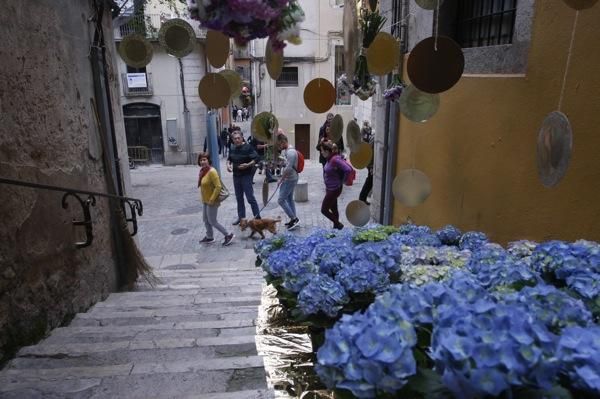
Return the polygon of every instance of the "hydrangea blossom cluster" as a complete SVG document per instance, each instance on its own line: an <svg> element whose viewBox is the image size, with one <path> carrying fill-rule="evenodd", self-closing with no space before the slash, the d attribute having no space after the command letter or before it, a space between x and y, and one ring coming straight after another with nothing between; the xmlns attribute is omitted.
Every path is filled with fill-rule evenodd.
<svg viewBox="0 0 600 399"><path fill-rule="evenodd" d="M336 275L335 279L350 293L376 293L381 291L386 288L389 284L388 274L382 266L369 261L359 260L345 267Z"/></svg>
<svg viewBox="0 0 600 399"><path fill-rule="evenodd" d="M327 331L324 345L320 348L317 354L318 361L315 369L320 378L328 387L349 390L358 398L375 398L379 392L394 393L406 384L408 378L416 373L416 364L412 351L417 341L416 333L407 316L399 309L394 320L381 318L373 311L344 316L333 328Z"/></svg>
<svg viewBox="0 0 600 399"><path fill-rule="evenodd" d="M237 43L244 45L249 41L256 38L270 37L275 49L282 49L285 45L284 40L296 44L300 44L299 31L299 25L305 18L304 12L296 0L218 0L187 0L188 9L192 18L199 20L204 27L219 31L235 39Z"/></svg>
<svg viewBox="0 0 600 399"><path fill-rule="evenodd" d="M560 361L562 370L568 377L573 385L577 388L586 392L592 397L596 397L600 392L600 326L595 326L587 328L575 326L564 329L558 343L557 356Z"/></svg>
<svg viewBox="0 0 600 399"><path fill-rule="evenodd" d="M473 251L477 249L481 246L489 242L488 238L484 233L480 232L470 231L462 235L460 239L459 244L460 249L467 249Z"/></svg>
<svg viewBox="0 0 600 399"><path fill-rule="evenodd" d="M341 74L337 81L340 88L344 90L349 92L350 94L354 94L364 101L371 97L376 93L377 81L375 78L368 74L362 81L358 76L355 76L352 82L349 81L347 75L345 74Z"/></svg>
<svg viewBox="0 0 600 399"><path fill-rule="evenodd" d="M400 262L402 252L400 248L391 244L391 243L387 241L381 242L367 242L354 246L355 258L356 260L360 260L372 262L383 267L387 272L393 272L397 270L397 266Z"/></svg>
<svg viewBox="0 0 600 399"><path fill-rule="evenodd" d="M300 292L298 296L298 306L301 312L306 315L317 314L321 312L330 317L336 317L338 312L349 299L343 286L339 283L326 275L315 275L304 287Z"/></svg>
<svg viewBox="0 0 600 399"><path fill-rule="evenodd" d="M310 261L303 261L291 265L283 271L283 287L289 291L295 293L299 293L318 273L318 266Z"/></svg>
<svg viewBox="0 0 600 399"><path fill-rule="evenodd" d="M383 93L383 97L388 101L394 102L399 100L405 87L404 85L400 83L401 84L395 84L386 89Z"/></svg>
<svg viewBox="0 0 600 399"><path fill-rule="evenodd" d="M458 245L461 237L462 233L459 229L451 225L447 225L437 231L436 235L442 243L444 245Z"/></svg>
<svg viewBox="0 0 600 399"><path fill-rule="evenodd" d="M413 284L418 286L427 283L435 281L441 281L449 278L456 269L452 267L447 266L416 265L418 266L402 266L402 272L401 281L405 283Z"/></svg>
<svg viewBox="0 0 600 399"><path fill-rule="evenodd" d="M316 246L312 253L312 261L319 265L320 272L328 275L333 278L345 265L353 263L354 259L354 253L352 243L346 240L334 238L326 241Z"/></svg>

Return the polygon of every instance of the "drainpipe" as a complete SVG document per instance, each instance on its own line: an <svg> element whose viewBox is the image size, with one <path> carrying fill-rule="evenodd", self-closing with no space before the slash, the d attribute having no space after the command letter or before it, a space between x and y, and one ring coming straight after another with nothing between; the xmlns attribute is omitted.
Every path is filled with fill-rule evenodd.
<svg viewBox="0 0 600 399"><path fill-rule="evenodd" d="M187 106L187 102L185 92L184 79L183 64L181 58L178 58L180 69L180 81L182 93L183 103L184 111L183 109L184 119L184 129L186 138L187 156L187 164L192 164L192 149L191 130L191 126L190 115L189 110Z"/></svg>

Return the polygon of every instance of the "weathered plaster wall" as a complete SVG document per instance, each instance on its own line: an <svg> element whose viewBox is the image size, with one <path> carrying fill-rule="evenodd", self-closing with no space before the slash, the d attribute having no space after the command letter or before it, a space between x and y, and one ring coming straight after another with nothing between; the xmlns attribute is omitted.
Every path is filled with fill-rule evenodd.
<svg viewBox="0 0 600 399"><path fill-rule="evenodd" d="M435 228L451 222L464 230L480 230L490 234L492 239L501 242L522 238L541 240L556 238L570 240L581 238L600 240L598 217L600 213L600 157L597 152L600 147L600 103L597 98L600 90L598 39L600 35L600 5L580 12L562 110L569 116L573 130L573 151L570 166L563 180L555 188L546 188L539 182L536 167L536 140L541 123L546 115L557 108L575 13L561 1L537 1L535 5L531 44L526 77L463 77L456 86L441 96L441 106L437 115L425 124L416 124L402 118L400 122L397 171L412 166L414 139L416 143L415 166L428 174L434 191L424 205L412 209L395 202L394 221L399 224L409 216L416 222L430 225Z"/></svg>
<svg viewBox="0 0 600 399"><path fill-rule="evenodd" d="M88 55L93 33L91 1L49 0L4 0L0 17L0 176L40 183L106 192L100 135L90 103L94 95L90 60ZM67 211L61 208L61 193L0 184L0 326L0 363L19 346L32 343L52 327L59 325L77 312L84 310L117 288L116 268L111 240L107 200L100 198L92 211L94 222L94 244L86 249L75 249L73 243L84 238L83 230L71 226L71 220L82 218L79 205L71 200ZM122 116L117 106L115 121L122 136ZM116 85L116 78L109 69L112 85ZM110 26L110 16L107 12L104 22ZM114 51L110 37L108 51Z"/></svg>

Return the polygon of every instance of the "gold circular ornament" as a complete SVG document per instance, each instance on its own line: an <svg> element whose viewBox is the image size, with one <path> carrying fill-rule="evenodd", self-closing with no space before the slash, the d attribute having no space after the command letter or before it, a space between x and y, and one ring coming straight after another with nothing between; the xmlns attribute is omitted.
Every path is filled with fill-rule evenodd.
<svg viewBox="0 0 600 399"><path fill-rule="evenodd" d="M120 42L118 51L120 56L127 65L136 68L142 68L149 64L153 57L153 48L150 42L143 36L139 34L129 34Z"/></svg>
<svg viewBox="0 0 600 399"><path fill-rule="evenodd" d="M566 115L558 111L554 111L547 115L543 122L538 134L537 147L537 166L539 178L544 186L549 187L555 186L565 175L569 165L572 149L572 131L570 123Z"/></svg>
<svg viewBox="0 0 600 399"><path fill-rule="evenodd" d="M266 43L265 60L268 72L271 79L275 80L279 79L282 72L283 64L283 49L277 51L273 49L271 39L269 38Z"/></svg>
<svg viewBox="0 0 600 399"><path fill-rule="evenodd" d="M412 84L422 91L433 94L444 92L452 87L458 82L462 75L464 68L464 55L459 45L453 39L440 35L437 39L437 51L436 48L436 37L430 37L423 40L417 44L410 54L407 65L407 72Z"/></svg>
<svg viewBox="0 0 600 399"><path fill-rule="evenodd" d="M370 212L369 206L365 202L358 200L354 200L349 202L346 208L346 217L351 224L357 227L360 227L365 225L369 222L371 217Z"/></svg>
<svg viewBox="0 0 600 399"><path fill-rule="evenodd" d="M392 189L395 199L407 207L415 207L425 202L431 193L431 185L428 177L422 172L416 169L405 169L398 174L394 179Z"/></svg>
<svg viewBox="0 0 600 399"><path fill-rule="evenodd" d="M344 127L343 119L340 114L336 114L331 121L330 126L329 139L335 143L339 142L343 135Z"/></svg>
<svg viewBox="0 0 600 399"><path fill-rule="evenodd" d="M354 120L350 120L346 128L346 141L349 148L351 152L357 151L360 144L362 143L360 126Z"/></svg>
<svg viewBox="0 0 600 399"><path fill-rule="evenodd" d="M217 73L208 73L201 80L198 87L199 96L205 105L210 108L220 108L228 105L231 94L229 84L225 77Z"/></svg>
<svg viewBox="0 0 600 399"><path fill-rule="evenodd" d="M225 69L218 73L223 76L227 81L229 85L230 91L231 93L230 98L241 95L242 84L242 80L239 74L232 70Z"/></svg>
<svg viewBox="0 0 600 399"><path fill-rule="evenodd" d="M328 111L334 105L336 97L335 87L327 79L321 78L315 78L308 83L304 90L304 101L309 110L315 113L323 113Z"/></svg>
<svg viewBox="0 0 600 399"><path fill-rule="evenodd" d="M369 73L376 75L385 75L393 71L396 66L398 65L400 56L400 49L398 41L393 36L386 32L379 32L367 50L366 56Z"/></svg>
<svg viewBox="0 0 600 399"><path fill-rule="evenodd" d="M191 25L183 19L176 18L164 22L160 28L158 36L159 42L166 50L168 54L178 58L183 58L192 52L196 43L196 35Z"/></svg>
<svg viewBox="0 0 600 399"><path fill-rule="evenodd" d="M588 9L594 6L598 1L599 0L562 0L571 8L577 10L581 10Z"/></svg>
<svg viewBox="0 0 600 399"><path fill-rule="evenodd" d="M360 35L358 14L355 0L345 0L343 11L343 33L344 47L343 51L344 55L344 71L347 77L347 82L353 82L356 61L360 48Z"/></svg>
<svg viewBox="0 0 600 399"><path fill-rule="evenodd" d="M425 122L431 118L438 110L440 102L440 98L438 94L433 94L422 92L413 85L410 85L404 89L399 100L401 113L408 119L414 122Z"/></svg>
<svg viewBox="0 0 600 399"><path fill-rule="evenodd" d="M279 126L278 121L274 114L267 112L262 112L255 116L252 122L251 129L251 134L256 138L261 141L265 142L269 142L273 139L274 135L277 131Z"/></svg>
<svg viewBox="0 0 600 399"><path fill-rule="evenodd" d="M224 66L229 56L230 48L230 38L219 31L209 30L206 36L206 55L211 66L218 68Z"/></svg>
<svg viewBox="0 0 600 399"><path fill-rule="evenodd" d="M371 145L363 142L357 146L357 151L351 152L350 157L350 161L353 166L357 169L363 169L367 167L371 162L373 158L373 150Z"/></svg>
<svg viewBox="0 0 600 399"><path fill-rule="evenodd" d="M443 0L415 0L415 1L419 7L420 7L427 10L433 10L437 8L439 2L439 6L441 6L443 2Z"/></svg>

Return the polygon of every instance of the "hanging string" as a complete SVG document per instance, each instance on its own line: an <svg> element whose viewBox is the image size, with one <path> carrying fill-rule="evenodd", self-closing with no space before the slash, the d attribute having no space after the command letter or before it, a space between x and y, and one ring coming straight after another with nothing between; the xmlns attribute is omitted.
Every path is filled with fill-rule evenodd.
<svg viewBox="0 0 600 399"><path fill-rule="evenodd" d="M414 171L416 163L416 153L417 143L419 136L418 134L413 133L413 138L412 159L412 163L411 167L413 170L413 174L414 172Z"/></svg>
<svg viewBox="0 0 600 399"><path fill-rule="evenodd" d="M413 17L415 17L415 14L411 13L409 13L403 18L396 22L391 24L385 25L381 28L381 31L385 31L389 28L391 32L391 28L401 24L405 22L410 18Z"/></svg>
<svg viewBox="0 0 600 399"><path fill-rule="evenodd" d="M571 58L574 41L579 12L580 11L576 11L571 36L567 59L561 87L560 96L558 106L558 110L560 113L562 106L563 100L566 83L568 73L570 65Z"/></svg>
<svg viewBox="0 0 600 399"><path fill-rule="evenodd" d="M434 49L437 53L438 49L437 45L438 43L439 29L439 24L440 0L437 0L436 13L436 17L435 34L434 45Z"/></svg>

